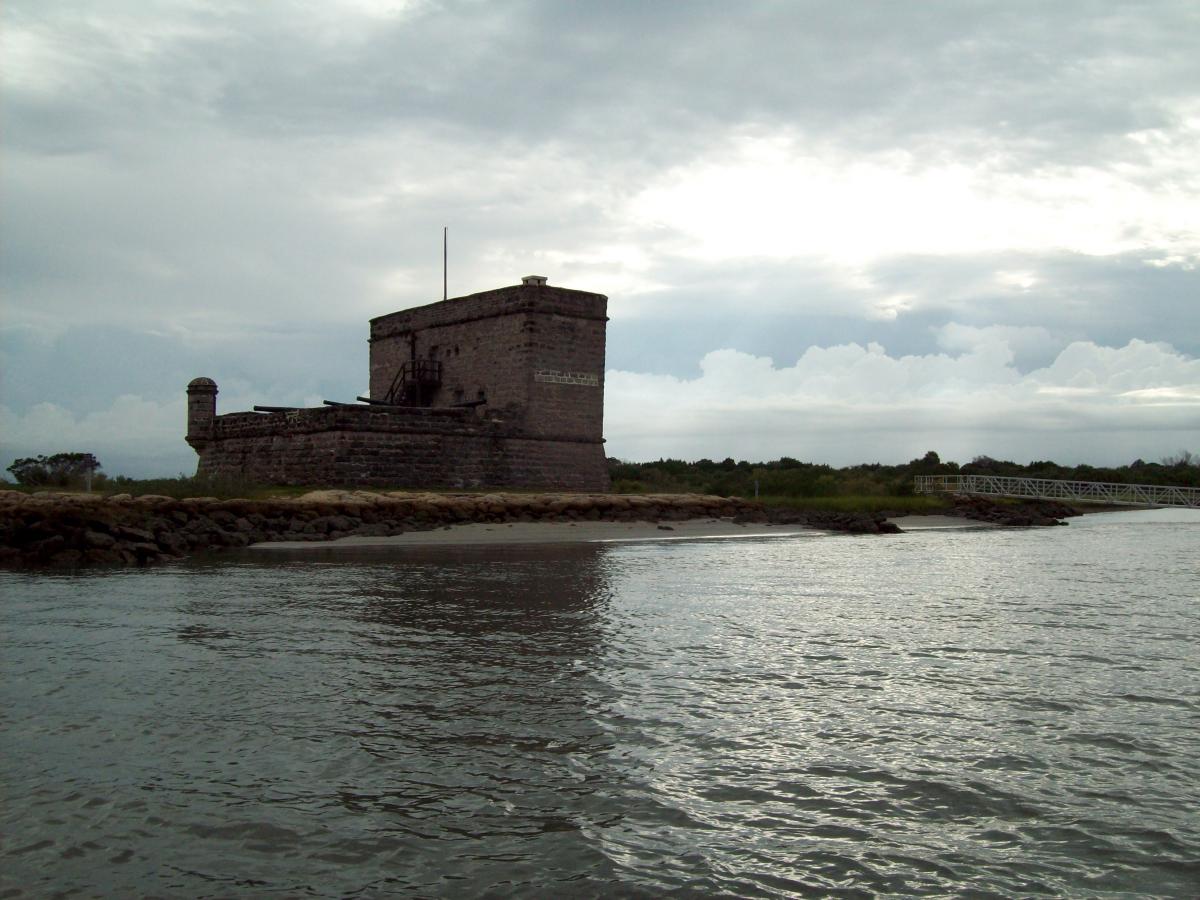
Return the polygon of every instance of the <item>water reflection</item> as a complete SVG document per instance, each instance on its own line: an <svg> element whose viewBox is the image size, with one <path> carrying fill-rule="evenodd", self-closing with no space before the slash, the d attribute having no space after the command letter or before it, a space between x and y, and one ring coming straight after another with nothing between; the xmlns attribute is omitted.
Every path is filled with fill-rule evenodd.
<svg viewBox="0 0 1200 900"><path fill-rule="evenodd" d="M238 596L205 593L183 599L177 638L227 659L254 655L258 683L290 678L308 686L303 704L264 713L280 733L294 716L308 736L319 735L320 755L287 779L313 803L340 807L355 836L343 835L321 852L331 858L376 858L403 854L423 860L426 869L386 883L411 889L438 890L445 873L439 861L457 841L487 840L490 853L460 863L471 883L543 884L561 860L575 878L610 880L612 866L588 835L618 823L623 812L614 792L620 774L606 770L613 739L598 715L612 704L612 688L595 673L606 651L611 595L609 549L601 544L505 548L413 548L343 552L327 567L304 551L291 555L225 557L221 575L237 569ZM237 692L226 702L230 718L243 719ZM265 715L252 701L250 715ZM294 747L286 763L298 765Z"/></svg>
<svg viewBox="0 0 1200 900"><path fill-rule="evenodd" d="M527 547L509 549L501 556L492 548L445 548L408 550L398 559L368 567L364 578L358 578L349 590L364 600L359 620L383 626L380 636L416 632L478 638L480 643L463 645L485 650L489 636L544 638L549 634L566 643L565 652L592 650L600 634L598 624L612 596L604 562L607 550L603 545L585 544L535 549Z"/></svg>

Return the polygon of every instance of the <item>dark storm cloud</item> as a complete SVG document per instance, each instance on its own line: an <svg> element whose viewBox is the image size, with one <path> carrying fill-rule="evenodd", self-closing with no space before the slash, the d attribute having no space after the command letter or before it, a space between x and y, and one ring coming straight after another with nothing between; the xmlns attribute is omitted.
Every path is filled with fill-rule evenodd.
<svg viewBox="0 0 1200 900"><path fill-rule="evenodd" d="M415 5L410 11L365 25L352 23L352 11L330 4L327 16L284 15L268 4L162 5L144 15L159 27L127 30L140 8L87 4L11 5L10 21L20 27L50 31L73 77L71 94L38 99L16 89L6 99L17 145L67 149L99 145L111 129L145 127L144 116L185 120L191 115L213 116L230 130L269 134L350 135L411 123L531 143L557 138L582 139L578 151L602 154L609 144L627 151L640 147L651 157L665 145L674 160L682 144L735 123L784 121L841 142L870 146L919 143L931 135L983 132L1013 141L1012 152L1023 159L1088 155L1111 136L1167 124L1169 101L1189 96L1200 74L1194 47L1200 12L1189 3L807 3L762 3L735 10L726 3L565 4L548 0L500 5L472 2Z"/></svg>

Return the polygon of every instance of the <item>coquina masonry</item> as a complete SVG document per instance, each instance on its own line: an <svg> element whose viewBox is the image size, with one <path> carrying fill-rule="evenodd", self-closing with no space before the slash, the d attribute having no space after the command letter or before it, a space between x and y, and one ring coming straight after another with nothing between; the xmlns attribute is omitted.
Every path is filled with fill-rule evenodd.
<svg viewBox="0 0 1200 900"><path fill-rule="evenodd" d="M528 276L519 284L392 313L370 321L370 396L357 403L216 415L217 384L209 378L197 378L188 385L188 443L199 453L198 477L224 477L271 484L469 488L518 487L604 492L609 487L603 437L603 400L607 296L551 286L541 276Z"/></svg>

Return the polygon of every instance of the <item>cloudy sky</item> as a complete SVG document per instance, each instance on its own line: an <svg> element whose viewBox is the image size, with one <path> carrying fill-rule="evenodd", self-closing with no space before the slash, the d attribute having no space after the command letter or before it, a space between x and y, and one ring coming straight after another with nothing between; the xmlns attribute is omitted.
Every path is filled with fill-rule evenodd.
<svg viewBox="0 0 1200 900"><path fill-rule="evenodd" d="M219 411L350 398L367 388L367 318L441 298L441 226L450 226L450 295L515 283L526 273L610 296L606 421L609 454L627 459L790 456L824 463L901 462L931 449L963 462L976 455L1108 464L1200 448L1200 5L1191 0L652 2L364 0L4 0L0 17L0 468L17 456L77 449L96 452L110 473L171 475L194 470L195 456L183 441L185 383L202 374L220 383Z"/></svg>

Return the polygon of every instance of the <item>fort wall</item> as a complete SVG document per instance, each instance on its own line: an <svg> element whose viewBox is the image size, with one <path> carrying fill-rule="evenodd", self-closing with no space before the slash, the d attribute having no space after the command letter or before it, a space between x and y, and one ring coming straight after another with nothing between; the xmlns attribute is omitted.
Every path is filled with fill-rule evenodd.
<svg viewBox="0 0 1200 900"><path fill-rule="evenodd" d="M405 396L405 405L340 405L262 413L215 414L216 383L205 377L189 384L188 441L200 456L197 474L202 477L232 477L261 483L423 487L514 487L601 491L610 487L602 438L606 296L546 286L543 279L527 278L525 283L381 316L370 322L370 399L386 398L404 364L420 360L437 364L438 379Z"/></svg>
<svg viewBox="0 0 1200 900"><path fill-rule="evenodd" d="M512 434L504 423L484 420L468 410L437 410L389 411L363 406L334 406L267 414L237 413L216 417L210 438L200 450L199 477L234 477L260 483L464 488L518 486L582 491L608 487L607 469L602 443L573 439L568 436L523 437Z"/></svg>

